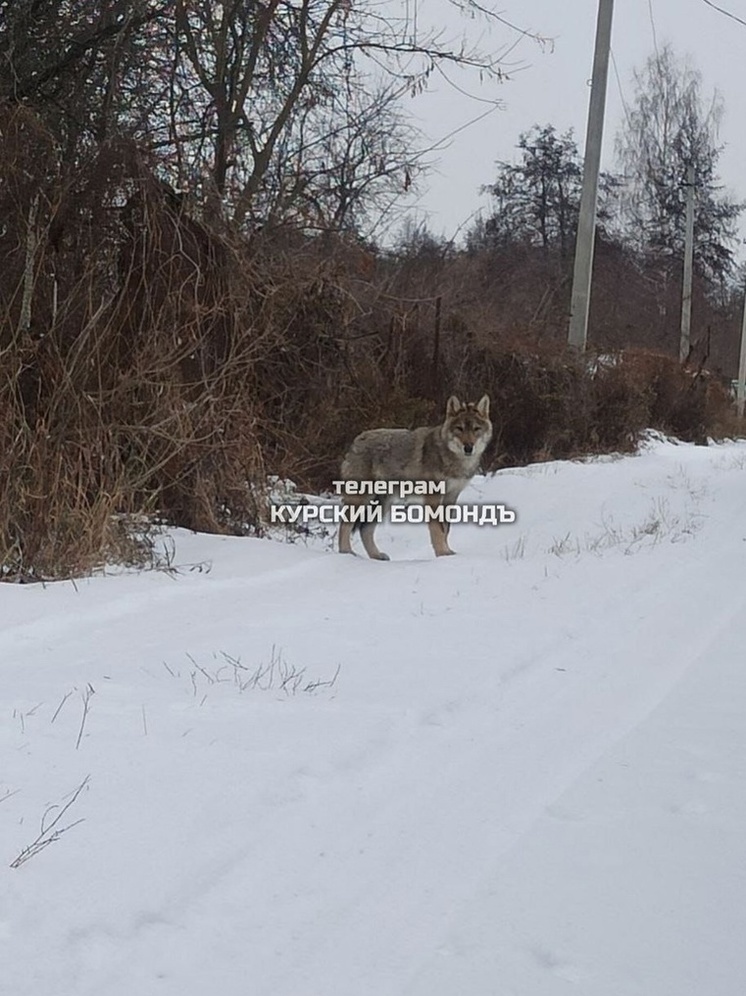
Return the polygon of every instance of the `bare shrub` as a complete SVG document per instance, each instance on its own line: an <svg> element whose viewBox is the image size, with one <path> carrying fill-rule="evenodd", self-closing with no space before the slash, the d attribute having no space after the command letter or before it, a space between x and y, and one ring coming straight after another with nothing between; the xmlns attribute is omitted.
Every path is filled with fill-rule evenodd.
<svg viewBox="0 0 746 996"><path fill-rule="evenodd" d="M701 366L698 370L682 366L671 357L640 350L627 350L620 356L620 368L623 376L631 387L636 386L646 393L649 425L688 441L706 443L708 436L736 435L739 428L732 401L722 383Z"/></svg>
<svg viewBox="0 0 746 996"><path fill-rule="evenodd" d="M194 529L248 533L262 531L264 466L259 425L286 424L312 402L320 387L318 378L308 379L309 393L292 388L313 365L323 363L335 302L325 304L324 264L312 259L301 273L282 256L215 233L191 218L183 203L123 144L93 153L86 166L69 172L59 155L51 171L53 144L26 110L4 108L0 121L7 152L0 166L0 211L7 220L0 248L0 358L0 577L26 580L73 576L105 562L143 563L153 556L152 526L160 520ZM302 366L298 360L315 340L318 348Z"/></svg>

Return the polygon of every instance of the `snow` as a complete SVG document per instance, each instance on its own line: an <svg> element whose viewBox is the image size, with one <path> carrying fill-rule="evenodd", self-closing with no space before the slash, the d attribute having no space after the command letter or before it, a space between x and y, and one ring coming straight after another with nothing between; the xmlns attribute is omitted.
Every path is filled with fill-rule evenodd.
<svg viewBox="0 0 746 996"><path fill-rule="evenodd" d="M694 447L654 437L638 456L536 465L477 479L461 500L503 503L519 513L514 526L453 526L455 557L434 559L425 526L380 526L379 545L393 556L389 564L334 554L327 538L295 543L174 533L173 572L125 573L45 586L0 585L0 992L5 996L205 996L609 996L739 996L746 977L746 722L745 667L746 443Z"/></svg>

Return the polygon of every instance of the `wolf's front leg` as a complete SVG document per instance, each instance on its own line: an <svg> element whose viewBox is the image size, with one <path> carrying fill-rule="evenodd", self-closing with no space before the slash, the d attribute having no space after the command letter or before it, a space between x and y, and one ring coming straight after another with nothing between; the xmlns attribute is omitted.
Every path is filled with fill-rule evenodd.
<svg viewBox="0 0 746 996"><path fill-rule="evenodd" d="M370 558L383 561L387 561L390 559L388 555L378 549L374 539L374 535L376 522L367 522L361 526L361 537L364 547Z"/></svg>
<svg viewBox="0 0 746 996"><path fill-rule="evenodd" d="M440 556L453 555L455 552L449 547L447 539L447 530L444 523L431 519L428 524L431 542L436 556Z"/></svg>

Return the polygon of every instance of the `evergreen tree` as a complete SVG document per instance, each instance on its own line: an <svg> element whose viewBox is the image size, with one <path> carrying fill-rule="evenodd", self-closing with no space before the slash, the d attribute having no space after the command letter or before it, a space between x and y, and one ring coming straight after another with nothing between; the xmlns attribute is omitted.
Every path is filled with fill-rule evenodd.
<svg viewBox="0 0 746 996"><path fill-rule="evenodd" d="M582 179L582 165L572 131L559 135L551 124L541 127L537 125L521 135L517 146L522 155L517 165L498 161L496 181L482 189L493 198L493 212L478 224L469 239L471 246L480 244L495 247L519 243L541 246L545 250L558 249L563 256L572 250L577 223Z"/></svg>

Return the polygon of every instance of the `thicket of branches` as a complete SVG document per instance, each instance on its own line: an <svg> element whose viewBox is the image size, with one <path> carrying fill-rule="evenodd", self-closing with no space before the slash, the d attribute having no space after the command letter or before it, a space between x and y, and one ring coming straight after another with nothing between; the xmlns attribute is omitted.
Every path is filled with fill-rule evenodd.
<svg viewBox="0 0 746 996"><path fill-rule="evenodd" d="M684 372L673 359L642 352L591 361L564 352L570 257L577 211L578 162L572 139L547 128L524 140L525 170L500 173L491 190L504 207L474 229L462 250L415 229L394 249L375 248L370 232L417 179L421 161L400 98L450 67L471 67L499 82L501 61L413 30L412 22L382 20L377 5L319 0L176 4L123 0L67 5L36 0L0 3L0 578L31 579L73 576L110 560L141 564L152 555L152 527L160 521L202 530L262 533L266 475L279 474L315 488L327 486L351 437L370 425L407 425L438 418L447 395L492 393L497 431L488 466L630 446L648 424L701 440L729 419L728 399L697 357ZM593 341L604 354L632 345L669 349L677 288L669 273L664 289L636 249L607 230L598 249ZM712 275L701 271L696 285L695 314L710 325L710 354L729 364L721 331L731 301L722 279L715 300ZM478 14L479 4L456 4Z"/></svg>

